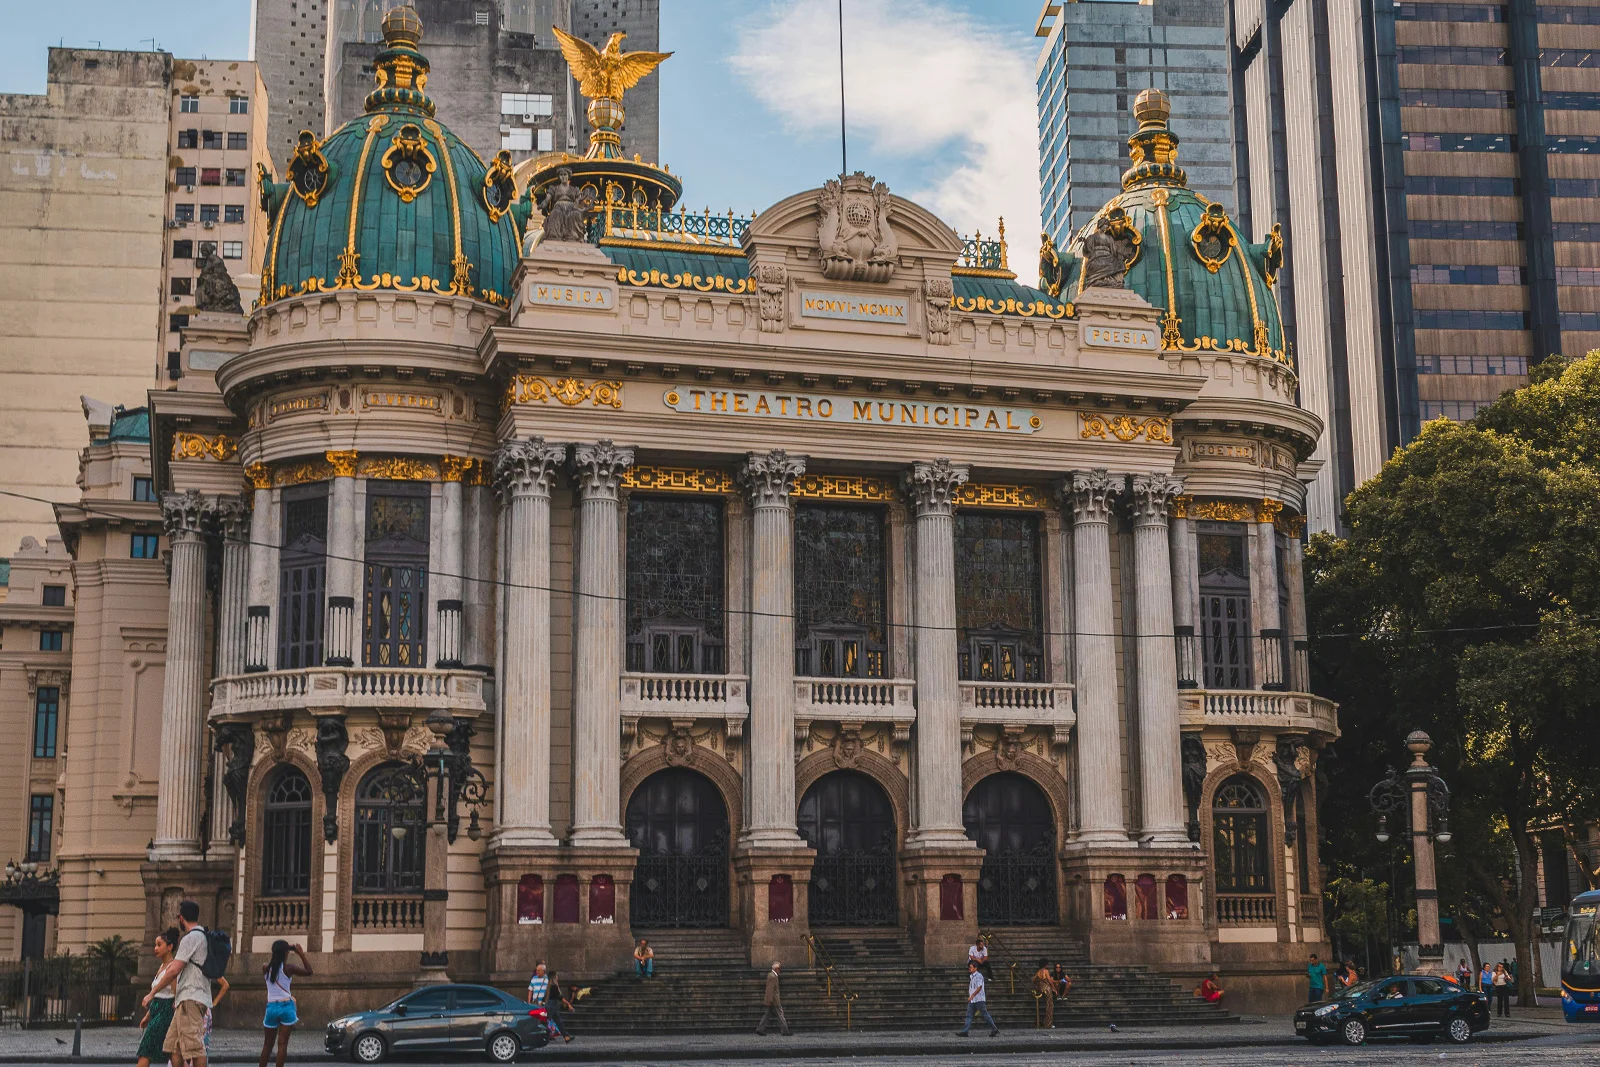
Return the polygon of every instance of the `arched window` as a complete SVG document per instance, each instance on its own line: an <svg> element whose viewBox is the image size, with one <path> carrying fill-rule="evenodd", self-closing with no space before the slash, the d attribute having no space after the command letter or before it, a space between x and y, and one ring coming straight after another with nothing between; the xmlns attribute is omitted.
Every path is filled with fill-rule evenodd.
<svg viewBox="0 0 1600 1067"><path fill-rule="evenodd" d="M418 893L423 889L425 837L423 792L411 769L400 763L387 763L372 770L362 780L356 792L356 826L354 888L357 893Z"/></svg>
<svg viewBox="0 0 1600 1067"><path fill-rule="evenodd" d="M310 879L312 788L304 773L291 765L279 770L268 791L264 807L264 834L262 860L262 895L271 897L308 895Z"/></svg>
<svg viewBox="0 0 1600 1067"><path fill-rule="evenodd" d="M1259 783L1244 774L1227 779L1218 789L1213 800L1213 859L1216 875L1216 890L1220 893L1266 893L1271 891L1270 864L1268 844L1268 813L1266 796Z"/></svg>

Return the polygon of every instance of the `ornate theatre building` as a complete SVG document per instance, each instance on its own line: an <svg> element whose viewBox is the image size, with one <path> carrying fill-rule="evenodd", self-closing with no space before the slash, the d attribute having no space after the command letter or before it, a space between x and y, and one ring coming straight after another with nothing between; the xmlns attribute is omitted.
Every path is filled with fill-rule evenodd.
<svg viewBox="0 0 1600 1067"><path fill-rule="evenodd" d="M415 15L391 12L366 113L321 141L305 133L281 183L262 183L272 242L253 311L197 315L187 332L181 388L150 394L151 453L170 564L154 806L131 810L122 834L152 839L141 869L148 939L182 897L194 897L251 960L278 937L304 942L316 963L300 1002L318 1016L442 975L519 985L539 958L586 977L627 968L632 938L679 927L735 930L751 962L805 962L807 935L833 927L899 930L929 964L959 964L979 930L1050 927L1100 961L1150 964L1187 977L1218 966L1241 997L1280 1004L1323 940L1315 765L1338 732L1333 705L1308 693L1300 518L1320 422L1301 406L1276 307L1281 240L1250 244L1221 207L1188 190L1161 92L1140 95L1123 190L1066 249L1044 248L1041 289L1019 284L1000 241L962 239L932 213L857 172L799 191L749 219L677 211L678 177L617 148L631 54L570 51L597 131L587 156L485 164L434 115ZM90 843L62 853L62 913L87 911L103 886ZM69 835L78 787L109 789L70 751L63 818ZM118 745L79 713L71 744Z"/></svg>

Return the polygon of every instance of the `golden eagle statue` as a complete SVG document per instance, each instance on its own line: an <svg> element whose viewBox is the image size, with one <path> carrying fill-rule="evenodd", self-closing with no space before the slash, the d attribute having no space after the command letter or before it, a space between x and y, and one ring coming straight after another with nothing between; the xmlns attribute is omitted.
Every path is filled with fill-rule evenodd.
<svg viewBox="0 0 1600 1067"><path fill-rule="evenodd" d="M552 27L569 67L578 81L581 94L591 99L608 99L620 102L626 90L635 85L673 53L642 51L623 53L620 48L625 33L613 33L601 50L557 27Z"/></svg>

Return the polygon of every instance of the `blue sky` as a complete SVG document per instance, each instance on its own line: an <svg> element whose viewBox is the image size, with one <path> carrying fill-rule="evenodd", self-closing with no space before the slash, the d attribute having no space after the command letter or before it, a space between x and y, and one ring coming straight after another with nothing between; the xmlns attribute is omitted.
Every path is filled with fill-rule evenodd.
<svg viewBox="0 0 1600 1067"><path fill-rule="evenodd" d="M897 192L923 202L960 231L994 233L996 216L1005 215L1016 263L1028 262L1038 223L1036 133L1032 84L1039 42L1031 33L1042 0L844 0L850 167L869 171ZM839 172L837 111L837 0L662 0L662 48L677 53L662 69L662 159L685 179L685 205L747 214ZM155 43L181 57L244 58L248 50L250 0L0 0L7 33L0 36L0 92L43 92L49 45L138 49Z"/></svg>

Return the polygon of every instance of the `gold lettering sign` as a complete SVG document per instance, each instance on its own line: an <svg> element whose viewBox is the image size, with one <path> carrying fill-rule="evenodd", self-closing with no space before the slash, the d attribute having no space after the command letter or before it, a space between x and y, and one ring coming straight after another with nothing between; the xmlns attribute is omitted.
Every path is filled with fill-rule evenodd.
<svg viewBox="0 0 1600 1067"><path fill-rule="evenodd" d="M538 305L579 308L590 310L611 310L615 303L612 291L604 287L580 285L554 285L547 283L530 282L528 289L528 303Z"/></svg>
<svg viewBox="0 0 1600 1067"><path fill-rule="evenodd" d="M956 489L954 501L958 506L997 507L1038 510L1047 510L1051 505L1046 491L1037 487L1024 485L986 484L968 482Z"/></svg>
<svg viewBox="0 0 1600 1067"><path fill-rule="evenodd" d="M686 414L733 415L749 417L865 425L907 426L1030 435L1042 426L1041 419L1029 409L972 404L882 400L812 394L733 390L698 387L666 390L662 400L669 409Z"/></svg>
<svg viewBox="0 0 1600 1067"><path fill-rule="evenodd" d="M1095 325L1084 326L1083 334L1085 346L1129 350L1144 350L1153 351L1158 349L1158 337L1154 327L1110 327Z"/></svg>
<svg viewBox="0 0 1600 1067"><path fill-rule="evenodd" d="M1142 438L1149 443L1172 444L1171 419L1167 417L1153 416L1143 419L1129 414L1106 415L1079 411L1082 439L1113 439L1126 443Z"/></svg>
<svg viewBox="0 0 1600 1067"><path fill-rule="evenodd" d="M1214 457L1219 458L1235 458L1249 460L1255 459L1255 446L1247 444L1211 443L1194 441L1191 444L1191 457L1196 458Z"/></svg>
<svg viewBox="0 0 1600 1067"><path fill-rule="evenodd" d="M218 461L231 460L237 451L237 443L230 437L221 434L213 437L187 432L178 432L173 435L171 454L171 460L208 458Z"/></svg>
<svg viewBox="0 0 1600 1067"><path fill-rule="evenodd" d="M435 412L442 412L442 400L439 394L399 392L383 390L365 390L362 396L363 407L367 409L395 408L414 409Z"/></svg>
<svg viewBox="0 0 1600 1067"><path fill-rule="evenodd" d="M328 394L320 392L276 399L269 403L266 410L266 419L269 423L282 416L293 414L328 411Z"/></svg>
<svg viewBox="0 0 1600 1067"><path fill-rule="evenodd" d="M715 493L728 493L734 490L734 481L729 473L714 469L635 466L623 473L622 486L634 490Z"/></svg>
<svg viewBox="0 0 1600 1067"><path fill-rule="evenodd" d="M622 405L622 382L614 380L598 380L591 383L573 377L564 377L552 382L542 377L516 374L508 383L503 405L507 410L511 405L533 403L548 403L553 400L570 408L588 401L593 405L620 409Z"/></svg>
<svg viewBox="0 0 1600 1067"><path fill-rule="evenodd" d="M809 291L800 293L800 315L807 317L904 325L908 323L907 302L903 299L872 300L856 298L847 294Z"/></svg>
<svg viewBox="0 0 1600 1067"><path fill-rule="evenodd" d="M795 481L791 495L799 498L883 502L889 502L897 499L893 483L882 479L864 476L817 474L802 474Z"/></svg>

